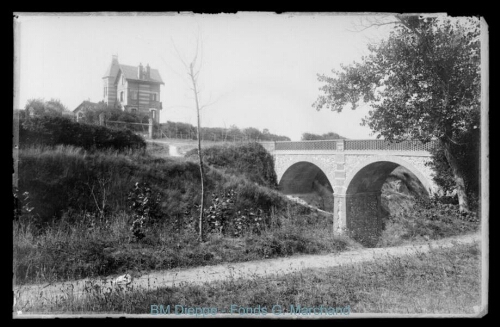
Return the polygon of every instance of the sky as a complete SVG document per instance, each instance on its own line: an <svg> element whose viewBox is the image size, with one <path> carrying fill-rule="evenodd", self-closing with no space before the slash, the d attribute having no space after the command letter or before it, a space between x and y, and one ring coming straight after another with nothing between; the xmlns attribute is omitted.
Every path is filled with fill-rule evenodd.
<svg viewBox="0 0 500 327"><path fill-rule="evenodd" d="M360 126L361 119L367 115L369 107L363 106L355 110L347 108L340 113L332 112L327 109L317 111L312 105L321 93L319 89L322 85L317 79L317 74L331 75L331 69L340 69L340 64L349 64L368 54L368 44L387 37L391 29L390 25L358 31L357 27L366 16L355 14L298 13L278 14L261 12L233 14L149 13L97 13L62 15L15 13L15 76L14 108L24 108L27 100L33 98L58 99L72 111L84 100L96 102L103 100L103 76L112 59L112 55L117 55L121 64L137 66L141 63L158 69L165 84L161 88L160 100L164 103L159 122L173 121L196 124L195 104L186 69L182 62L189 62L195 54L197 41L202 65L199 77L201 104L207 105L202 111L202 127L228 127L235 125L240 128L253 127L296 140L305 132L319 134L334 132L351 139L371 139L375 137L367 126Z"/></svg>

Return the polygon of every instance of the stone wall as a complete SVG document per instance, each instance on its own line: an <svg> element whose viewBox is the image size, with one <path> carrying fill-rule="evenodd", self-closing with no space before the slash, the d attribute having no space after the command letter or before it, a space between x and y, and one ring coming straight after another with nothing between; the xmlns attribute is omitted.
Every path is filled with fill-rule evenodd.
<svg viewBox="0 0 500 327"><path fill-rule="evenodd" d="M381 201L379 192L374 193L364 193L346 196L346 207L347 223L346 227L348 232L351 237L366 246L373 246L376 244L381 231L381 218L380 207Z"/></svg>
<svg viewBox="0 0 500 327"><path fill-rule="evenodd" d="M334 219L333 232L339 234L347 233L365 245L373 245L376 241L381 230L381 205L380 190L372 188L362 191L363 187L357 188L352 186L350 192L355 194L348 194L348 189L352 182L360 184L358 178L363 178L364 185L370 181L372 176L376 185L390 173L391 169L400 165L412 172L420 181L427 191L431 194L437 191L437 187L433 180L433 170L427 165L432 159L430 153L422 151L343 151L343 144L337 144L337 150L300 150L288 151L274 150L276 176L279 183L287 170L296 163L305 162L313 164L323 171L334 190L334 200L333 213ZM363 169L373 164L374 171ZM358 174L361 170L364 173ZM287 175L287 179L291 177Z"/></svg>

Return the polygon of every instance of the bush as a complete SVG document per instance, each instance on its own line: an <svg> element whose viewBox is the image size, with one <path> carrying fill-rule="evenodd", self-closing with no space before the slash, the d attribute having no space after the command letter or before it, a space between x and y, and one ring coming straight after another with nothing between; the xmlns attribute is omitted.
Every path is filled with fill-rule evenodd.
<svg viewBox="0 0 500 327"><path fill-rule="evenodd" d="M158 222L162 216L161 211L161 197L160 193L153 193L151 189L147 183L141 183L137 182L134 187L129 193L127 200L129 201L131 210L133 211L131 227L131 231L133 235L137 240L141 240L146 236L145 229Z"/></svg>
<svg viewBox="0 0 500 327"><path fill-rule="evenodd" d="M130 191L136 183L147 183L152 195L161 194L161 202L158 209L161 213L162 220L178 221L178 226L188 224L189 220L198 216L200 199L200 178L198 165L188 160L155 157L138 153L127 155L109 151L97 151L88 153L79 148L67 146L59 146L55 148L32 147L19 150L19 195L29 191L30 199L30 206L35 208L32 213L40 221L47 222L68 212L85 212L102 217L124 210L129 210L127 200ZM218 194L235 190L234 209L245 214L246 210L263 210L267 216L273 207L286 207L287 199L277 192L235 176L226 174L207 166L205 179L207 196L206 203L210 205L213 200L212 194Z"/></svg>
<svg viewBox="0 0 500 327"><path fill-rule="evenodd" d="M277 188L277 177L274 168L274 161L271 154L259 143L249 143L238 145L218 145L202 149L203 158L204 162L216 168L223 169L227 173L245 176L248 180L270 188ZM185 154L186 157L198 157L198 149L194 149Z"/></svg>
<svg viewBox="0 0 500 327"><path fill-rule="evenodd" d="M406 208L397 214L389 215L384 223L384 229L378 243L378 246L394 246L399 245L408 241L438 239L476 231L480 224L479 218L476 212L460 213L458 205L449 203L444 199L435 197L431 199L417 199L415 205L410 208Z"/></svg>
<svg viewBox="0 0 500 327"><path fill-rule="evenodd" d="M145 149L146 143L143 138L128 130L120 130L94 125L77 123L65 117L49 116L41 116L21 119L19 129L19 142L22 147L37 145L55 146L56 145L70 145L80 147L87 150L106 149L114 149L120 151L131 149Z"/></svg>

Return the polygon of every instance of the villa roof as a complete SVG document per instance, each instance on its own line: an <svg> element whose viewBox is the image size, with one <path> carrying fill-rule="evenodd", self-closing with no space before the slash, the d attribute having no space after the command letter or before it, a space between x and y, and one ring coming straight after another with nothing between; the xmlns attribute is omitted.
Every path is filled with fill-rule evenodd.
<svg viewBox="0 0 500 327"><path fill-rule="evenodd" d="M139 66L131 66L127 65L119 64L119 70L121 70L124 76L127 80L134 80L147 81L157 83L164 84L159 73L157 69L154 69L150 68L150 79L146 78L140 79L138 77Z"/></svg>

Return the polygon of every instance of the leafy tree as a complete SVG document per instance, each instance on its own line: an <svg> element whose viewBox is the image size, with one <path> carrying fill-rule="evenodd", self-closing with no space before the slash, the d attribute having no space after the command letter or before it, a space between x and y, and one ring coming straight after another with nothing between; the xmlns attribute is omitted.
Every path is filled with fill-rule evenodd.
<svg viewBox="0 0 500 327"><path fill-rule="evenodd" d="M215 139L217 141L240 141L244 139L252 141L258 140L265 141L290 141L290 138L283 136L270 133L268 129L264 129L262 133L257 129L252 127L241 130L233 124L229 129L218 127L201 127L202 139L209 140ZM172 138L175 137L181 137L185 138L187 136L192 139L196 139L196 127L190 124L178 122L173 122L167 121L167 124L162 124L162 128L167 136Z"/></svg>
<svg viewBox="0 0 500 327"><path fill-rule="evenodd" d="M464 212L469 211L468 198L465 189L465 172L459 161L458 148L461 144L457 140L460 134L479 128L480 104L480 47L479 38L480 32L478 20L470 18L464 19L436 17L396 16L394 28L387 40L369 46L370 54L357 63L348 66L342 65L340 70L334 70L334 78L318 74L318 80L326 84L319 89L323 92L313 105L318 111L324 107L340 112L349 102L354 110L360 102L369 103L373 109L362 122L387 140L396 141L416 139L426 143L435 137L438 141L452 172L459 200L460 210Z"/></svg>
<svg viewBox="0 0 500 327"><path fill-rule="evenodd" d="M245 135L247 139L252 140L257 140L263 134L257 129L252 127L248 127L243 130L243 134Z"/></svg>
<svg viewBox="0 0 500 327"><path fill-rule="evenodd" d="M52 99L46 102L45 105L46 111L51 111L56 112L61 114L65 111L69 111L67 107L58 99L52 98Z"/></svg>
<svg viewBox="0 0 500 327"><path fill-rule="evenodd" d="M62 116L63 112L68 111L67 107L58 99L51 98L48 102L41 98L33 98L28 100L25 106L25 110L27 110L30 114L32 110L34 116Z"/></svg>
<svg viewBox="0 0 500 327"><path fill-rule="evenodd" d="M301 140L305 141L306 140L331 140L340 139L344 139L346 138L334 132L330 132L321 135L309 133L303 133L302 136Z"/></svg>

